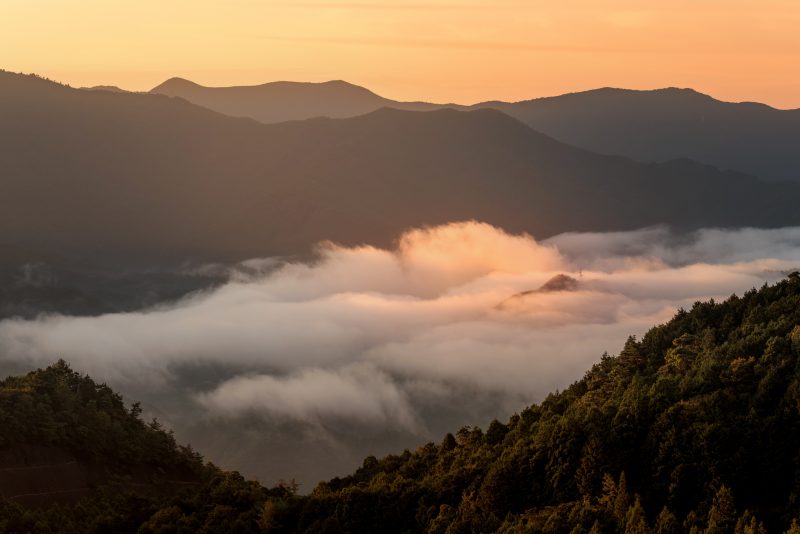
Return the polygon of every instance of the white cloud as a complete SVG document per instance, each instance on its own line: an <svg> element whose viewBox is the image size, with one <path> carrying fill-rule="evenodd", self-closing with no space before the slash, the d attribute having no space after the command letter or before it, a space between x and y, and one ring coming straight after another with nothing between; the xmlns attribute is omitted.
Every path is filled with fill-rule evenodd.
<svg viewBox="0 0 800 534"><path fill-rule="evenodd" d="M219 413L235 416L254 411L263 414L313 421L320 423L327 419L336 418L350 419L362 423L398 424L411 431L417 431L418 424L404 392L394 383L388 375L369 364L362 363L348 365L334 371L315 368L305 369L286 377L277 377L262 374L236 377L225 382L211 392L197 395L200 403Z"/></svg>

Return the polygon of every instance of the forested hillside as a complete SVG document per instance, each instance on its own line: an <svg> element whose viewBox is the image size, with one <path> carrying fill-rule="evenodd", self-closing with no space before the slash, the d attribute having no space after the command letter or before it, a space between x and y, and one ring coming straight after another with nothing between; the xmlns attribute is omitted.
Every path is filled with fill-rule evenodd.
<svg viewBox="0 0 800 534"><path fill-rule="evenodd" d="M294 490L289 486L268 490L234 472L225 472L203 461L191 448L177 445L171 433L154 420L146 424L141 418L139 405L125 406L121 397L109 388L71 370L65 362L61 361L53 366L18 377L10 377L0 382L0 532L256 532L263 502L271 495L287 496Z"/></svg>
<svg viewBox="0 0 800 534"><path fill-rule="evenodd" d="M71 457L95 476L78 506L55 496L51 502L28 505L4 491L0 506L0 531L195 532L494 532L726 532L747 533L800 531L795 522L800 508L800 273L793 273L780 283L717 302L696 303L690 311L681 310L669 323L653 328L639 340L631 338L617 357L605 356L576 383L503 422L493 421L485 430L471 426L415 450L379 459L369 456L353 475L320 483L308 496L298 496L291 484L269 489L203 463L191 449L180 447L157 423L144 424L136 405L127 410L118 394L70 370L65 363L0 382L0 455L8 459L10 451L49 448ZM7 484L9 475L0 469L0 482Z"/></svg>
<svg viewBox="0 0 800 534"><path fill-rule="evenodd" d="M775 532L787 531L800 511L800 275L796 272L783 282L721 302L698 303L689 311L680 311L669 323L653 328L640 340L631 338L617 357L604 356L580 381L515 415L505 423L494 421L485 429L464 428L438 442L382 459L369 457L354 475L320 484L310 496L270 503L268 522L280 532L573 532Z"/></svg>

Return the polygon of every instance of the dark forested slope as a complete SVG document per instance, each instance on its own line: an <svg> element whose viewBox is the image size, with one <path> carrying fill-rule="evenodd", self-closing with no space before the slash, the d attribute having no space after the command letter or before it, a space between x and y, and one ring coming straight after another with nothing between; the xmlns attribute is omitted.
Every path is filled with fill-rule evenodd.
<svg viewBox="0 0 800 534"><path fill-rule="evenodd" d="M177 445L170 432L165 431L155 420L149 423L142 421L138 404L126 408L121 397L109 388L73 371L63 361L45 369L0 381L0 532L257 532L264 501L271 495L287 497L294 489L290 486L267 490L233 472L224 472L209 464L204 465L201 457L190 448Z"/></svg>
<svg viewBox="0 0 800 534"><path fill-rule="evenodd" d="M320 484L309 497L277 500L267 507L272 527L282 532L522 532L755 532L784 532L800 511L800 274L792 274L786 281L721 302L698 303L689 311L680 311L669 323L653 328L640 340L631 338L617 358L605 356L579 382L512 417L507 423L493 422L484 430L466 427L440 441L384 459L368 458L354 475Z"/></svg>

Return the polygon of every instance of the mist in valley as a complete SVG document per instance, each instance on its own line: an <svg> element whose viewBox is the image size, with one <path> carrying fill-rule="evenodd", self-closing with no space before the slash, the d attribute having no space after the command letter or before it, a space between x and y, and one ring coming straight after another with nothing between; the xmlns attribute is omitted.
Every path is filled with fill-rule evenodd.
<svg viewBox="0 0 800 534"><path fill-rule="evenodd" d="M190 281L206 275L204 288L131 311L80 315L46 314L33 318L10 318L0 322L0 364L4 373L16 373L44 366L60 358L123 393L128 401L141 400L147 416L155 417L221 467L237 469L270 485L281 479L297 479L308 492L318 481L352 471L367 456L413 449L468 424L486 427L493 418L502 419L580 378L604 353L617 354L629 335L639 335L701 299L722 299L780 279L800 266L800 228L720 230L715 228L677 234L664 227L612 233L565 233L542 241L480 222L468 221L408 230L389 248L319 243L312 260L303 262L277 258L255 259L233 265L194 266L181 274Z"/></svg>

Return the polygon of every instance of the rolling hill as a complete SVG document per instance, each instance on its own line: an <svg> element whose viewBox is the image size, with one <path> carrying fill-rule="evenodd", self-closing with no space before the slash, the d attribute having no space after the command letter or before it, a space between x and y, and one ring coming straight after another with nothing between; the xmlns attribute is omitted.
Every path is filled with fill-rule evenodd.
<svg viewBox="0 0 800 534"><path fill-rule="evenodd" d="M76 90L35 77L1 73L0 88L0 244L74 258L132 265L185 261L237 260L255 256L306 254L318 240L386 245L405 228L476 218L515 232L527 231L540 238L570 230L622 230L662 223L685 229L712 226L780 226L800 223L800 185L763 183L751 177L682 160L659 164L641 164L624 158L599 155L561 143L496 110L412 112L385 108L353 119L317 119L269 125L228 117L178 99L158 95Z"/></svg>

